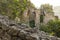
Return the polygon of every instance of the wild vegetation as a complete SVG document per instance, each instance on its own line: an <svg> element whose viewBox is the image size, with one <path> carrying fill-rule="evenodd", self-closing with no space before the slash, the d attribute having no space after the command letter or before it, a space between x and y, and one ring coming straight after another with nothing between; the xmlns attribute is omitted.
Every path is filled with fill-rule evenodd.
<svg viewBox="0 0 60 40"><path fill-rule="evenodd" d="M60 37L60 20L53 20L49 22L45 25L41 25L40 28L42 29L39 29L49 33L51 35L57 36Z"/></svg>
<svg viewBox="0 0 60 40"><path fill-rule="evenodd" d="M43 22L45 14L43 13L44 14L40 16L40 22L42 22L43 24L40 24L40 30L47 32L51 35L57 36L60 37L60 21L57 16L55 19L56 20L51 20L46 24L45 25ZM44 10L46 13L52 13L52 16L54 14L52 6L48 4L43 4L45 5L41 5L41 14Z"/></svg>
<svg viewBox="0 0 60 40"><path fill-rule="evenodd" d="M22 15L24 11L25 10L30 7L34 7L34 6L30 1L26 0L0 0L0 14L6 15L9 16L10 19L16 19L14 18L18 17L22 19Z"/></svg>

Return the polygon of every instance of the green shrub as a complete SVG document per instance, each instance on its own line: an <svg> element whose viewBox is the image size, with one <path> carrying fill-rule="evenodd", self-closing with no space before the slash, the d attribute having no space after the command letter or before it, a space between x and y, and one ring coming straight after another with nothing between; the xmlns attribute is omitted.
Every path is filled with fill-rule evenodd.
<svg viewBox="0 0 60 40"><path fill-rule="evenodd" d="M33 27L31 28L35 27L35 21L33 20L29 22L30 27Z"/></svg>
<svg viewBox="0 0 60 40"><path fill-rule="evenodd" d="M50 33L50 34L55 36L60 37L60 20L53 20L55 21L50 21L45 25L40 25L40 30Z"/></svg>

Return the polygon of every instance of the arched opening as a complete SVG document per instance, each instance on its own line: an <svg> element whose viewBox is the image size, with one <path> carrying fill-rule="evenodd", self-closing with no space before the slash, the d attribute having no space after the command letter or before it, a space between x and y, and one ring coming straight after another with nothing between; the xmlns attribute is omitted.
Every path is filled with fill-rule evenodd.
<svg viewBox="0 0 60 40"><path fill-rule="evenodd" d="M35 26L35 20L36 14L37 13L33 12L32 13L29 20L30 20L29 23L30 27L34 28Z"/></svg>

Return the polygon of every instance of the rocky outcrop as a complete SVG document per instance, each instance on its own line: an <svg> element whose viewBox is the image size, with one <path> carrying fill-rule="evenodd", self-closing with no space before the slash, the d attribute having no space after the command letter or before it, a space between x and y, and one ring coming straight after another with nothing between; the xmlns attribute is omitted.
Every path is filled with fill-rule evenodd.
<svg viewBox="0 0 60 40"><path fill-rule="evenodd" d="M6 16L4 16L0 15L0 40L60 40L60 39L59 39L56 37L51 37L46 33L42 31L40 31L34 28L34 29L31 28L25 25L20 24L20 25L15 22L11 20Z"/></svg>

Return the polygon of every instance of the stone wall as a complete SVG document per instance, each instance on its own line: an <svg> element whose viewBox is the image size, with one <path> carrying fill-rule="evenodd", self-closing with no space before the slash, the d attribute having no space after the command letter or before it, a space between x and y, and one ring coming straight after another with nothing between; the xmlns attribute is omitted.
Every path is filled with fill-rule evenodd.
<svg viewBox="0 0 60 40"><path fill-rule="evenodd" d="M29 8L31 9L27 9L24 13L23 16L24 14L24 18L25 22L24 20L25 24L27 24L29 27L29 21L34 20L35 22L35 26L39 28L40 24L40 15L44 15L43 23L46 24L51 20L54 20L55 19L55 15L54 17L53 13L45 13L45 15L39 11L41 10L39 9ZM35 11L35 15L34 13Z"/></svg>
<svg viewBox="0 0 60 40"><path fill-rule="evenodd" d="M34 20L35 22L35 26L38 26L36 27L40 26L40 10L39 9L29 8L31 9L27 9L24 13L23 15L24 15L25 24L28 24L29 26L29 21L30 21Z"/></svg>
<svg viewBox="0 0 60 40"><path fill-rule="evenodd" d="M55 19L55 15L54 17L53 13L48 13L46 14L45 14L43 23L47 24L48 22Z"/></svg>

